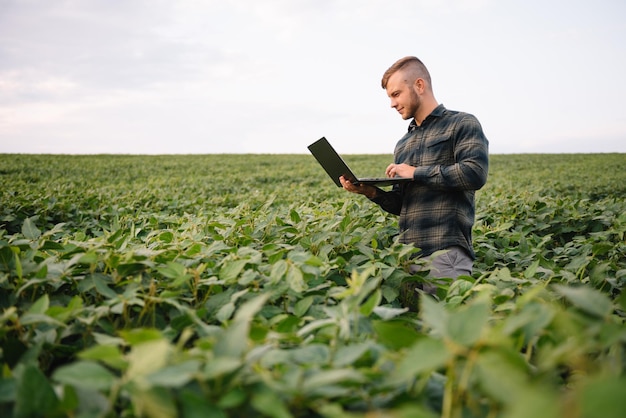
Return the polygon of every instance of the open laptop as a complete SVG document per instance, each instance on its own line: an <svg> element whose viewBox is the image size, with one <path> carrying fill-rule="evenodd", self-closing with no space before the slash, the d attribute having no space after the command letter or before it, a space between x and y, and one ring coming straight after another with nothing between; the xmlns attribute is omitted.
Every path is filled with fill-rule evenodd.
<svg viewBox="0 0 626 418"><path fill-rule="evenodd" d="M325 137L323 137L307 147L310 151L324 169L333 180L337 186L342 187L339 178L343 176L355 184L366 184L378 186L387 186L399 183L408 182L413 180L412 178L402 177L396 177L390 178L386 177L374 178L357 178L345 162L329 143Z"/></svg>

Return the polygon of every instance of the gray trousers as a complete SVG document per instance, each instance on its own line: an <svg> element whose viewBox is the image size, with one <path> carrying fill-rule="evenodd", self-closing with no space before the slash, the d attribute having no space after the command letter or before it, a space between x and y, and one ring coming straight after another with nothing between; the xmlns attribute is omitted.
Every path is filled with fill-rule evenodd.
<svg viewBox="0 0 626 418"><path fill-rule="evenodd" d="M455 279L462 275L471 275L473 267L473 260L462 247L457 246L453 246L435 253L424 258L425 264L417 264L411 265L410 270L412 274L421 271L430 270L429 277L434 279L441 278L450 278ZM432 294L436 292L436 286L424 283L422 290Z"/></svg>

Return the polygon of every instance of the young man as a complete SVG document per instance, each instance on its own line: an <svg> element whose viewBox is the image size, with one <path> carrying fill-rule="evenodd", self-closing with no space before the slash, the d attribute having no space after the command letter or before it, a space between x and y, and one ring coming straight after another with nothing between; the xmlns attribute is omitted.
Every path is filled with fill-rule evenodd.
<svg viewBox="0 0 626 418"><path fill-rule="evenodd" d="M419 255L429 260L430 276L434 278L452 278L471 274L475 256L472 246L472 230L475 214L474 193L486 183L488 168L488 142L477 119L470 114L449 110L435 100L429 71L417 57L405 57L393 64L383 75L382 85L391 101L391 107L397 110L404 120L412 119L407 132L396 144L393 163L386 168L386 176L413 177L412 182L395 185L389 192L370 185L355 185L342 177L340 180L345 190L364 195L387 211L399 216L400 242L414 245L421 250ZM423 289L433 294L437 287L425 285Z"/></svg>

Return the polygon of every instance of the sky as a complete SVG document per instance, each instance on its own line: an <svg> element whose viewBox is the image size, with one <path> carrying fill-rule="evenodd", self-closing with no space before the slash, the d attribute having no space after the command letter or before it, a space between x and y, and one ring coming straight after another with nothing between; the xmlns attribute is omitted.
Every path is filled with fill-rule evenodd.
<svg viewBox="0 0 626 418"><path fill-rule="evenodd" d="M622 0L241 0L0 0L0 153L95 154L308 153L307 146L324 135L343 154L390 153L409 125L392 107L379 79L395 60L410 55L419 57L430 70L436 100L448 108L476 115L490 143L490 154L626 152L626 2Z"/></svg>

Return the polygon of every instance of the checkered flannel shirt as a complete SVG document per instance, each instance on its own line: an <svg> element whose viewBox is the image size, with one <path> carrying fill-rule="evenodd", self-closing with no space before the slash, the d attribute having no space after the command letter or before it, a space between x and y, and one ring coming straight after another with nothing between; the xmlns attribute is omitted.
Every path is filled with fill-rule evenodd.
<svg viewBox="0 0 626 418"><path fill-rule="evenodd" d="M485 184L488 171L488 142L478 121L474 116L466 113L448 110L440 104L418 127L414 119L410 124L408 132L397 143L394 153L395 164L405 163L416 167L413 182L395 185L389 192L379 189L377 197L371 199L385 210L399 216L400 242L417 246L422 256L452 246L459 246L465 249L471 257L475 258L472 246L472 229L475 217L474 198L475 192Z"/></svg>

